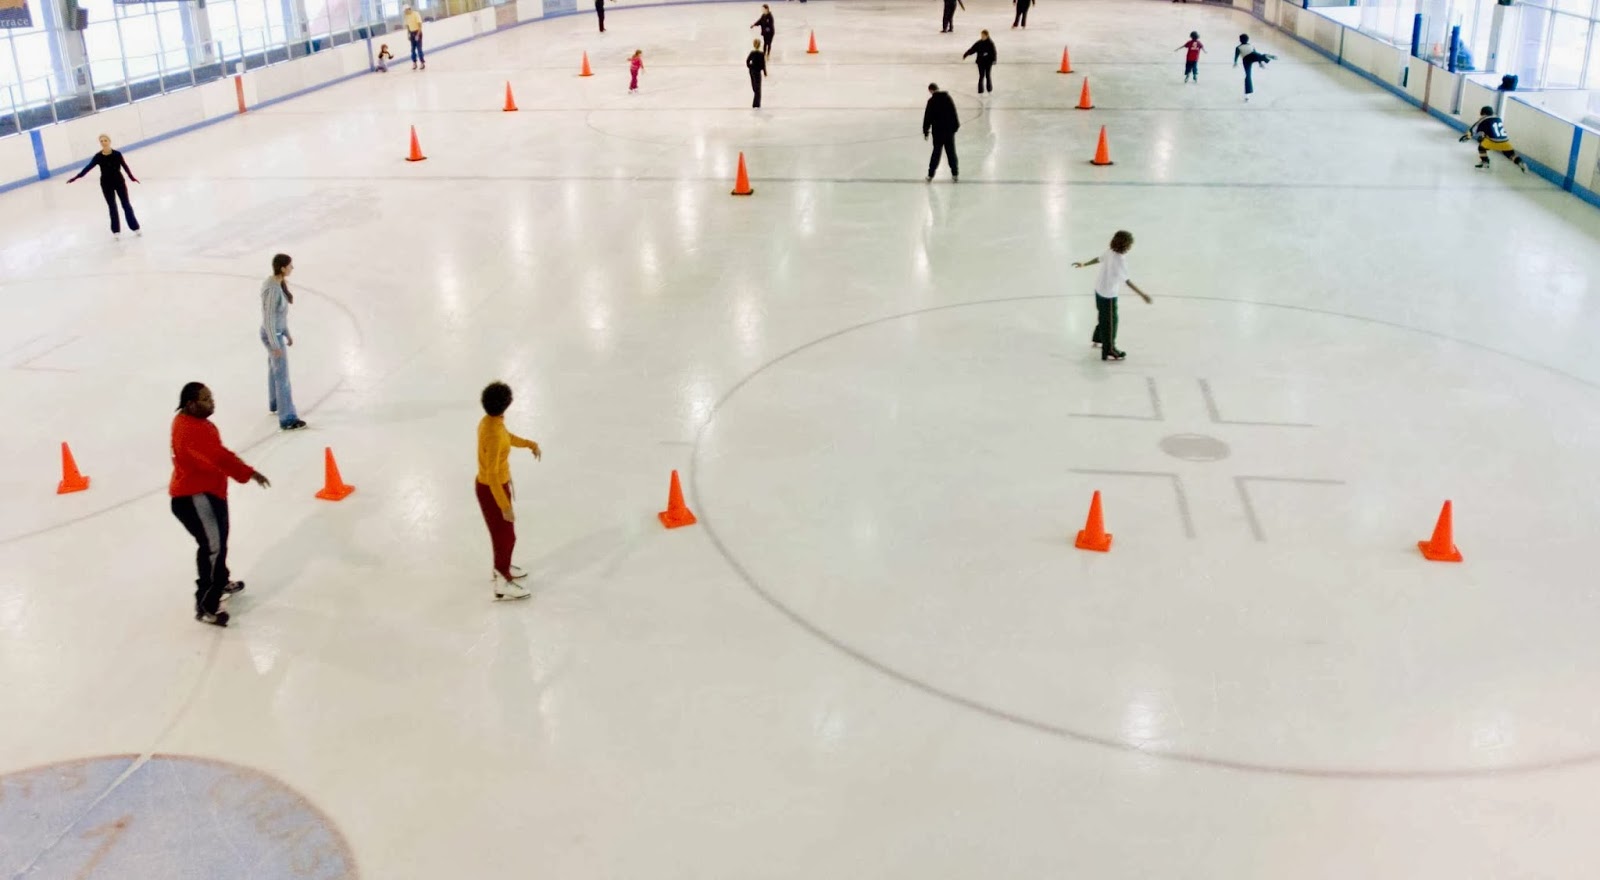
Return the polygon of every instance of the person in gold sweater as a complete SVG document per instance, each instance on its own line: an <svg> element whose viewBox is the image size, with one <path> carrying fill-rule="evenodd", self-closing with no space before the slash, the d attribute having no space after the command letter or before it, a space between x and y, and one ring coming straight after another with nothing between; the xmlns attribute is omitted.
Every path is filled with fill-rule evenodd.
<svg viewBox="0 0 1600 880"><path fill-rule="evenodd" d="M504 414L513 401L512 388L497 380L485 387L480 398L485 414L478 427L478 438L476 494L491 540L493 552L493 595L496 600L526 598L532 594L518 583L527 574L510 562L516 541L509 455L512 447L529 449L537 461L542 458L538 443L511 433L505 426Z"/></svg>

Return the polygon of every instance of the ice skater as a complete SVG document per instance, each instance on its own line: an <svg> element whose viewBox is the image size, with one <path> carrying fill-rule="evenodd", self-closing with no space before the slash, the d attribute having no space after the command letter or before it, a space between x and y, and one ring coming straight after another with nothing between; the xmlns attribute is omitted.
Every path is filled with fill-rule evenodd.
<svg viewBox="0 0 1600 880"><path fill-rule="evenodd" d="M600 33L605 33L605 0L595 0L595 9Z"/></svg>
<svg viewBox="0 0 1600 880"><path fill-rule="evenodd" d="M768 4L762 4L763 12L756 22L749 27L754 28L760 28L760 32L762 44L761 50L764 55L770 55L770 51L775 32L775 24L773 15Z"/></svg>
<svg viewBox="0 0 1600 880"><path fill-rule="evenodd" d="M1126 352L1115 347L1118 327L1118 293L1124 284L1135 292L1148 304L1152 299L1129 278L1126 255L1133 245L1134 237L1130 232L1118 230L1114 235L1106 252L1087 262L1073 262L1073 269L1099 265L1101 269L1095 285L1095 296L1097 322L1091 342L1100 347L1102 361L1120 361L1126 358Z"/></svg>
<svg viewBox="0 0 1600 880"><path fill-rule="evenodd" d="M403 9L403 19L410 45L410 54L413 70L421 69L426 70L426 62L423 47L423 21L420 14L408 3Z"/></svg>
<svg viewBox="0 0 1600 880"><path fill-rule="evenodd" d="M1012 0L1015 7L1015 13L1012 27L1015 28L1019 27L1026 28L1028 10L1035 0Z"/></svg>
<svg viewBox="0 0 1600 880"><path fill-rule="evenodd" d="M931 134L933 146L926 181L931 182L940 163L941 150L948 160L953 181L959 179L958 160L954 142L954 137L960 126L958 114L953 100L948 93L940 90L936 83L930 83L928 89L930 96L926 104L922 128L925 141Z"/></svg>
<svg viewBox="0 0 1600 880"><path fill-rule="evenodd" d="M638 89L638 81L639 75L643 68L642 53L642 49L637 49L629 59L630 82L629 91L630 94L636 93Z"/></svg>
<svg viewBox="0 0 1600 880"><path fill-rule="evenodd" d="M993 42L990 38L989 32L985 29L981 31L980 39L973 44L963 55L963 59L970 56L976 55L976 63L978 71L978 90L980 94L993 91L991 69L997 58L996 50Z"/></svg>
<svg viewBox="0 0 1600 880"><path fill-rule="evenodd" d="M1479 161L1475 167L1479 169L1488 169L1490 165L1489 155L1491 151L1499 153L1511 161L1525 173L1529 170L1526 162L1517 154L1506 132L1503 120L1494 113L1494 107L1484 105L1480 110L1480 118L1458 139L1463 142L1471 139L1476 141Z"/></svg>
<svg viewBox="0 0 1600 880"><path fill-rule="evenodd" d="M1201 53L1205 51L1197 31L1191 31L1188 41L1173 51L1185 51L1184 82L1198 82L1198 64Z"/></svg>
<svg viewBox="0 0 1600 880"><path fill-rule="evenodd" d="M287 307L294 299L287 286L287 279L293 270L292 260L288 255L279 253L272 258L273 275L262 283L260 293L262 321L260 331L260 338L268 353L268 368L269 411L276 414L281 429L286 431L303 429L308 425L298 417L292 396L286 348L293 345L293 339L287 326Z"/></svg>
<svg viewBox="0 0 1600 880"><path fill-rule="evenodd" d="M510 561L516 540L512 503L513 492L509 460L510 448L528 448L536 460L543 458L539 444L511 433L505 426L504 414L513 401L512 388L497 380L485 387L480 396L485 415L478 426L478 471L475 489L480 508L490 535L493 557L492 593L495 600L526 598L531 594L517 582L527 575Z"/></svg>
<svg viewBox="0 0 1600 880"><path fill-rule="evenodd" d="M761 108L762 80L767 75L766 60L766 54L762 48L762 40L753 40L752 51L747 55L746 65L750 78L751 87L753 92L753 108Z"/></svg>
<svg viewBox="0 0 1600 880"><path fill-rule="evenodd" d="M68 184L74 183L96 167L100 167L100 187L109 211L111 232L115 238L120 239L121 231L121 218L118 211L119 200L122 212L126 216L128 228L138 236L142 236L141 228L132 208L122 172L127 170L127 178L135 183L139 182L132 172L121 152L112 148L110 136L102 133L99 138L100 149L77 175L67 180Z"/></svg>
<svg viewBox="0 0 1600 880"><path fill-rule="evenodd" d="M1242 60L1244 67L1244 99L1247 103L1254 91L1253 86L1252 67L1257 64L1264 66L1274 60L1276 56L1261 53L1250 43L1248 34L1241 34L1235 50L1233 66L1238 67Z"/></svg>
<svg viewBox="0 0 1600 880"><path fill-rule="evenodd" d="M959 0L943 0L943 12L941 29L941 33L953 33L953 19L958 5L964 12L964 4Z"/></svg>
<svg viewBox="0 0 1600 880"><path fill-rule="evenodd" d="M218 429L209 419L216 409L212 393L202 382L189 382L181 390L178 410L171 427L171 454L173 471L169 486L171 511L197 542L196 566L195 619L210 624L226 627L231 616L220 605L228 597L244 588L244 582L231 580L227 559L230 524L227 496L229 478L241 483L252 480L263 488L271 486L269 480L222 445Z"/></svg>
<svg viewBox="0 0 1600 880"><path fill-rule="evenodd" d="M392 61L394 57L386 44L381 44L377 57L377 64L376 68L377 72L387 72L388 68L388 63Z"/></svg>

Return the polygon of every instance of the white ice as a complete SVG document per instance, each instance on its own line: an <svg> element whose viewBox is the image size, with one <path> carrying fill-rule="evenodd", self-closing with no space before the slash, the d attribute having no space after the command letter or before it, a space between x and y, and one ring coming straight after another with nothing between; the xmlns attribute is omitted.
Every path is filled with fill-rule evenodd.
<svg viewBox="0 0 1600 880"><path fill-rule="evenodd" d="M999 0L969 0L953 35L938 34L938 2L773 3L779 29L764 109L752 112L742 62L760 4L611 9L603 37L587 14L528 25L309 95L128 154L144 238L112 241L94 182L31 185L0 200L0 772L93 755L179 753L222 758L274 774L332 817L369 878L1476 878L1588 876L1600 855L1600 637L1594 554L1600 466L1600 213L1504 162L1484 174L1448 128L1237 11L1161 2L1044 2L1020 32ZM223 438L274 485L233 487L232 570L249 584L226 631L190 619L193 545L166 508L168 424L180 385L195 378L214 388ZM497 377L517 390L509 426L544 445L543 463L515 456L520 563L533 571L530 602L490 602L488 542L472 491L478 390ZM267 410L254 295L275 251L295 257L292 372L307 431L281 435ZM1091 349L1093 270L1074 271L1121 227L1136 233L1131 272L1155 303L1123 297L1120 365ZM921 111L930 79L950 88L961 111L961 180L926 183ZM1280 54L1246 105L1228 52L1242 30ZM1450 498L1464 564L1426 563L1416 552ZM964 51L985 26L999 44L993 98L980 99ZM1071 547L1097 488L1116 542L1106 556ZM668 533L654 520L676 468L701 524ZM358 492L337 505L315 500L326 446ZM55 496L60 441L94 482L88 493ZM1196 28L1209 47L1198 85L1182 84L1179 45ZM1073 111L1082 77L1055 73L1065 43L1098 108ZM625 55L645 49L641 94L626 95ZM1114 167L1090 166L1098 126L1108 126ZM742 149L756 195L728 195ZM401 161L413 123L429 160ZM507 79L522 111L499 111Z"/></svg>

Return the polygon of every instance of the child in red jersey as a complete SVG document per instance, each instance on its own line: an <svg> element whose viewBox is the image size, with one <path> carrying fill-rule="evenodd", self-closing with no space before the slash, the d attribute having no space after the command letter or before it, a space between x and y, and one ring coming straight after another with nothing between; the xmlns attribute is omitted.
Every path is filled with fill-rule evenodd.
<svg viewBox="0 0 1600 880"><path fill-rule="evenodd" d="M1191 31L1189 40L1175 51L1186 50L1184 77L1184 82L1198 81L1198 63L1201 53L1205 51L1204 47L1199 38L1197 31Z"/></svg>

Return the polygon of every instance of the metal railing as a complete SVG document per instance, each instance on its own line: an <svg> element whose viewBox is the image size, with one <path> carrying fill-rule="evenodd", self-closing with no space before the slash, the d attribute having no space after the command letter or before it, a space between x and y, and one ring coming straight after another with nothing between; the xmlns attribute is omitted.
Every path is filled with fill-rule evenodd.
<svg viewBox="0 0 1600 880"><path fill-rule="evenodd" d="M142 55L92 58L86 63L0 86L0 138L158 95L191 88L238 73L280 63L404 28L399 18L403 0L378 0L371 4L374 20L357 21L358 12L347 5L342 21L323 14L303 23L290 23L278 27L216 30L209 40ZM486 9L509 0L426 0L414 4L428 21ZM112 19L118 23L118 44L122 44L121 19Z"/></svg>

